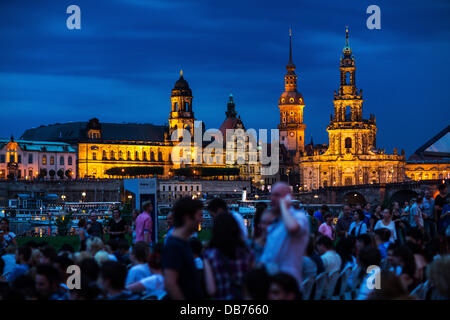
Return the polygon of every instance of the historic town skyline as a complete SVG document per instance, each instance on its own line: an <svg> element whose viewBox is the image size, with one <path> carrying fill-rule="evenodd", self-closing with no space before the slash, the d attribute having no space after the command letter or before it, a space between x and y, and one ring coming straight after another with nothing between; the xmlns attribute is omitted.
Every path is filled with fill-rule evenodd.
<svg viewBox="0 0 450 320"><path fill-rule="evenodd" d="M395 147L404 148L408 156L447 125L446 117L438 116L446 110L441 101L446 101L448 80L445 76L449 49L445 36L450 28L445 19L438 20L436 26L431 27L433 17L448 9L444 2L433 2L427 8L427 14L419 15L420 7L414 3L408 4L408 20L403 8L387 3L380 4L384 13L382 30L370 31L365 26L365 4L348 4L348 10L333 11L330 5L286 3L297 10L297 16L291 12L282 18L278 17L279 8L264 5L248 16L251 9L245 5L227 18L218 21L220 12L232 11L232 4L210 7L205 4L186 11L183 3L135 2L125 7L123 0L94 4L84 1L77 1L82 11L82 30L70 31L65 28L65 6L43 1L39 6L31 3L21 10L20 20L4 24L1 34L2 47L8 49L0 51L0 87L0 104L4 109L0 136L7 139L12 133L17 138L28 128L57 122L84 121L96 116L102 122L140 122L158 124L167 123L167 113L170 107L169 94L179 69L183 69L193 91L195 115L209 127L220 127L229 93L233 93L237 109L248 128L276 128L278 116L277 99L283 90L282 78L287 61L288 27L293 26L293 52L299 78L299 89L305 100L304 121L307 125L305 139L308 143L312 134L316 143L327 143L326 127L333 109L333 91L337 89L339 77L336 67L344 40L342 35L348 23L352 34L351 43L356 55L358 69L357 84L364 89L366 118L370 112L377 114L378 144L390 152ZM20 9L18 5L3 3L0 18L5 22ZM114 27L114 13L124 12L120 27ZM194 16L202 16L202 22L186 24ZM320 24L309 16L308 12L323 17ZM326 17L333 14L332 22L327 22ZM165 18L158 17L158 13L166 13ZM256 116L262 111L267 117ZM24 115L17 121L17 113ZM39 21L31 16L43 17ZM184 16L176 15L183 10ZM101 12L107 9L107 16Z"/></svg>

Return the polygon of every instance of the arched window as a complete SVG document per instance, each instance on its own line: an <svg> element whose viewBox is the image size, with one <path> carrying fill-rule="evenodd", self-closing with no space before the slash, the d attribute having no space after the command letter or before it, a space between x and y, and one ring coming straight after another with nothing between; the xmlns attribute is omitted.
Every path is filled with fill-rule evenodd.
<svg viewBox="0 0 450 320"><path fill-rule="evenodd" d="M352 139L348 137L345 139L345 148L352 148Z"/></svg>
<svg viewBox="0 0 450 320"><path fill-rule="evenodd" d="M68 165L72 165L72 156L69 156L68 159Z"/></svg>
<svg viewBox="0 0 450 320"><path fill-rule="evenodd" d="M162 153L160 152L158 152L158 161L161 162L163 161Z"/></svg>
<svg viewBox="0 0 450 320"><path fill-rule="evenodd" d="M54 165L55 163L55 158L56 157L52 156L50 158L50 165Z"/></svg>
<svg viewBox="0 0 450 320"><path fill-rule="evenodd" d="M146 161L147 161L147 153L145 150L143 153L143 160Z"/></svg>
<svg viewBox="0 0 450 320"><path fill-rule="evenodd" d="M413 174L411 174L411 179L414 180L415 179L415 175Z"/></svg>
<svg viewBox="0 0 450 320"><path fill-rule="evenodd" d="M346 72L345 75L345 84L349 85L350 83L350 72Z"/></svg>
<svg viewBox="0 0 450 320"><path fill-rule="evenodd" d="M103 159L106 160L107 159L107 155L105 150L103 150L102 155Z"/></svg>
<svg viewBox="0 0 450 320"><path fill-rule="evenodd" d="M155 161L154 154L154 153L152 150L150 153L150 161Z"/></svg>
<svg viewBox="0 0 450 320"><path fill-rule="evenodd" d="M173 105L173 110L172 111L176 112L177 110L177 102L174 102Z"/></svg>
<svg viewBox="0 0 450 320"><path fill-rule="evenodd" d="M111 151L110 154L110 158L111 160L115 160L115 155L114 151Z"/></svg>
<svg viewBox="0 0 450 320"><path fill-rule="evenodd" d="M351 118L351 106L346 106L345 109L345 121L349 121L353 120Z"/></svg>
<svg viewBox="0 0 450 320"><path fill-rule="evenodd" d="M139 153L137 150L135 153L135 160L138 161L139 159Z"/></svg>
<svg viewBox="0 0 450 320"><path fill-rule="evenodd" d="M42 165L47 165L47 159L46 155L43 155L42 158Z"/></svg>
<svg viewBox="0 0 450 320"><path fill-rule="evenodd" d="M62 155L60 158L60 165L64 165L64 158Z"/></svg>
<svg viewBox="0 0 450 320"><path fill-rule="evenodd" d="M121 151L120 150L118 154L119 156L119 160L122 160L123 158L123 152Z"/></svg>
<svg viewBox="0 0 450 320"><path fill-rule="evenodd" d="M131 160L131 155L130 151L127 151L127 160Z"/></svg>

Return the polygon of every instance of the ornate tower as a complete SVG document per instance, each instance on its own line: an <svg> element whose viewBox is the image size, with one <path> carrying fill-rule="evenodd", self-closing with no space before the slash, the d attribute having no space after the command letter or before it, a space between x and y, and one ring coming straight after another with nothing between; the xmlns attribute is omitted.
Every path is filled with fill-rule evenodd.
<svg viewBox="0 0 450 320"><path fill-rule="evenodd" d="M169 130L170 136L176 129L185 129L190 131L192 137L195 118L192 109L192 98L193 100L192 92L187 81L183 77L183 72L181 69L180 73L180 77L175 84L171 94L171 110L169 118ZM179 131L180 137L183 131Z"/></svg>
<svg viewBox="0 0 450 320"><path fill-rule="evenodd" d="M278 126L280 133L280 142L285 145L286 149L298 156L304 149L304 133L306 126L303 122L303 112L304 104L302 95L297 90L297 76L294 71L296 67L292 59L292 45L291 43L292 33L289 29L289 61L286 67L287 71L285 77L285 90L279 98L280 119L280 123Z"/></svg>
<svg viewBox="0 0 450 320"><path fill-rule="evenodd" d="M331 115L331 120L327 130L329 134L329 148L327 153L335 155L354 154L369 154L371 150L376 147L376 132L375 117L371 114L369 120L363 119L363 113L362 106L363 102L362 95L362 90L358 90L356 86L355 75L355 60L349 45L349 36L347 27L346 32L346 43L343 49L343 55L340 60L340 84L339 91L334 93L334 115Z"/></svg>

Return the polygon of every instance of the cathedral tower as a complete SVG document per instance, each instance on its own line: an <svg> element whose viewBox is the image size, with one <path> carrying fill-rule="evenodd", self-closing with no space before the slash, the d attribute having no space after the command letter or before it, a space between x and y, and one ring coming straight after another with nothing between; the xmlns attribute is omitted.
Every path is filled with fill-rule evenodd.
<svg viewBox="0 0 450 320"><path fill-rule="evenodd" d="M280 132L280 143L284 144L287 150L298 156L304 149L304 133L306 126L303 122L303 112L304 104L302 95L297 90L297 76L294 71L296 67L292 59L292 44L291 42L292 34L290 29L289 34L289 61L286 67L287 71L285 77L285 90L279 98L280 122L278 128Z"/></svg>
<svg viewBox="0 0 450 320"><path fill-rule="evenodd" d="M191 132L191 136L193 136L194 120L195 122L194 114L192 108L192 98L193 100L192 92L187 81L183 77L183 71L180 71L180 77L175 84L171 94L171 110L169 118L169 124L170 136L176 129L185 129ZM183 131L179 131L179 135L181 135Z"/></svg>
<svg viewBox="0 0 450 320"><path fill-rule="evenodd" d="M353 154L369 154L372 150L376 148L376 130L375 117L371 114L369 119L363 119L363 113L362 106L363 102L362 95L362 90L358 90L356 86L355 73L356 69L355 64L355 60L349 44L349 36L347 27L346 32L346 43L343 49L343 55L340 60L340 82L339 91L334 93L334 115L331 116L330 124L327 129L329 136L329 148L328 153L336 155Z"/></svg>

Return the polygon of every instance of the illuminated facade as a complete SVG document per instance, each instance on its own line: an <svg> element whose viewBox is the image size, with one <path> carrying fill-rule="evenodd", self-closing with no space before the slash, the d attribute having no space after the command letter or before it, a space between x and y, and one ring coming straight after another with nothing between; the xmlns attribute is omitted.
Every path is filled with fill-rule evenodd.
<svg viewBox="0 0 450 320"><path fill-rule="evenodd" d="M334 113L327 128L329 139L328 150L321 154L306 155L300 158L301 182L302 190L310 190L322 187L380 183L400 182L404 180L404 170L405 162L404 151L400 156L395 149L393 155L385 154L384 150L376 149L376 135L377 129L374 115L370 115L369 119L363 119L363 105L362 90L357 90L355 74L355 60L349 44L347 29L346 34L346 42L340 62L340 84L339 91L334 93Z"/></svg>
<svg viewBox="0 0 450 320"><path fill-rule="evenodd" d="M409 179L417 181L424 180L450 179L450 126L448 126L415 151L415 153L410 156L406 164L406 175Z"/></svg>
<svg viewBox="0 0 450 320"><path fill-rule="evenodd" d="M11 140L0 140L0 179L21 179L30 180L39 178L42 179L52 179L56 180L67 179L71 179L76 177L76 158L77 156L76 151L71 145L64 143L41 141L34 141L14 140L11 136Z"/></svg>

